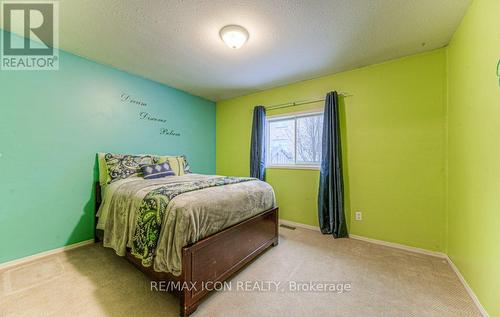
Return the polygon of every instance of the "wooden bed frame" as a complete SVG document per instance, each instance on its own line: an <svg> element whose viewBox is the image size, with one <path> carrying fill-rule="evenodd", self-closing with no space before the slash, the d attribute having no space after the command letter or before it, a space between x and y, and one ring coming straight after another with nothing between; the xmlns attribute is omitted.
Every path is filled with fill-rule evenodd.
<svg viewBox="0 0 500 317"><path fill-rule="evenodd" d="M209 284L223 282L270 247L278 245L278 207L268 210L185 247L182 250L182 272L180 276L175 276L169 273L155 272L152 267L145 267L127 250L126 259L149 277L152 281L173 282L179 285L195 286L193 287L184 287L173 292L180 297L180 313L182 317L188 316L196 310L201 301L210 294L210 289L201 286ZM101 203L101 188L97 182L96 187L96 203L95 207L96 213ZM103 232L95 228L95 241L99 242ZM97 226L97 215L94 226Z"/></svg>

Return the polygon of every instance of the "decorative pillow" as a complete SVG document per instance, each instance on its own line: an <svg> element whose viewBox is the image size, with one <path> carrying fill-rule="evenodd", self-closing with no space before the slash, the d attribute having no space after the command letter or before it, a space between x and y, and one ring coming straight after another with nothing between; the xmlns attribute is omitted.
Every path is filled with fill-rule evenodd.
<svg viewBox="0 0 500 317"><path fill-rule="evenodd" d="M187 160L187 157L184 155L180 156L183 158L184 162L184 172L185 174L189 174L192 173L191 168Z"/></svg>
<svg viewBox="0 0 500 317"><path fill-rule="evenodd" d="M151 165L141 165L141 169L143 174L143 178L146 179L153 179L160 178L168 176L175 176L175 174L172 170L168 162L162 162L164 163L160 163Z"/></svg>
<svg viewBox="0 0 500 317"><path fill-rule="evenodd" d="M184 158L181 156L160 156L160 162L168 162L171 168L175 174L176 176L180 176L184 175Z"/></svg>
<svg viewBox="0 0 500 317"><path fill-rule="evenodd" d="M107 169L105 157L106 153L99 153L97 154L98 158L98 162L99 178L99 183L101 186L105 186L107 184L108 180L108 171Z"/></svg>
<svg viewBox="0 0 500 317"><path fill-rule="evenodd" d="M107 185L117 180L124 179L134 176L142 176L141 165L150 165L159 163L159 157L154 156L150 155L138 155L118 154L106 153L104 157L106 164L108 177L107 180Z"/></svg>

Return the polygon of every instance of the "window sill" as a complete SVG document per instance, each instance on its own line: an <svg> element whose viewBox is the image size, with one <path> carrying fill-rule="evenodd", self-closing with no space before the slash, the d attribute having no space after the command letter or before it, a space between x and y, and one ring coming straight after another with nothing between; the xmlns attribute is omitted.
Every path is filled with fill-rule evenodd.
<svg viewBox="0 0 500 317"><path fill-rule="evenodd" d="M320 170L320 166L318 165L274 165L270 166L266 166L266 169L288 169L307 170Z"/></svg>

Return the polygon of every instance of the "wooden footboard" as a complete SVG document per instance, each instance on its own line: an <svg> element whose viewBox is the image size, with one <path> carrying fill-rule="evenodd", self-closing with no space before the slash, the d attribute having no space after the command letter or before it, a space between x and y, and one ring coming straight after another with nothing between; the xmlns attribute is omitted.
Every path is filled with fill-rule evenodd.
<svg viewBox="0 0 500 317"><path fill-rule="evenodd" d="M180 310L181 316L188 316L195 311L202 300L209 294L213 287L205 287L217 282L223 282L268 248L278 244L278 207L266 211L183 248L182 253L182 274L177 277L168 273L156 272L151 268L146 268L131 254L127 252L126 259L143 272L153 281L177 282L194 287L186 287L173 291L180 296Z"/></svg>
<svg viewBox="0 0 500 317"><path fill-rule="evenodd" d="M274 208L202 240L190 246L183 248L183 275L185 280L194 283L197 287L191 291L185 292L181 298L181 315L186 316L195 310L201 300L210 292L202 286L208 282L212 283L224 281L237 271L272 245L278 245L278 208Z"/></svg>

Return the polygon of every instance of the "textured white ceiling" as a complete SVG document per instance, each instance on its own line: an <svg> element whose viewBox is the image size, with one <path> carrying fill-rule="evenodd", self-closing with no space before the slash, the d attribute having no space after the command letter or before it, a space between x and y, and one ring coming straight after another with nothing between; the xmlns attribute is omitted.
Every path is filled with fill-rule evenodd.
<svg viewBox="0 0 500 317"><path fill-rule="evenodd" d="M60 47L70 52L213 100L225 99L268 88L380 62L445 46L449 41L471 0L280 0L205 0L136 1L128 0L60 0ZM219 29L228 24L240 24L249 30L250 40L239 50L231 50L219 39Z"/></svg>

